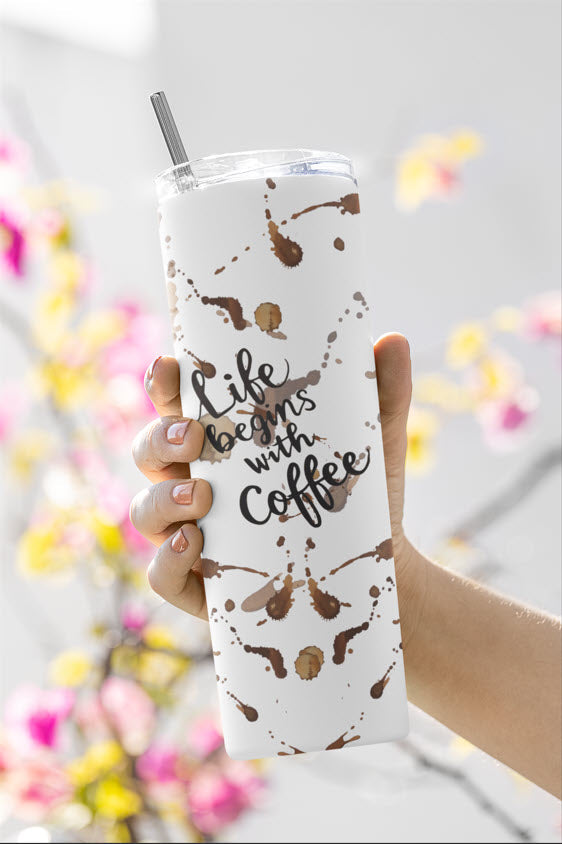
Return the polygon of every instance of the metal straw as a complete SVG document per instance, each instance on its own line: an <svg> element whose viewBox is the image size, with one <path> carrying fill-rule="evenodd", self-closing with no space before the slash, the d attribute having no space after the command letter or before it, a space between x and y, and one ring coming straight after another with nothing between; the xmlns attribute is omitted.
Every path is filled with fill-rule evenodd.
<svg viewBox="0 0 562 844"><path fill-rule="evenodd" d="M174 165L186 164L189 160L164 92L160 91L151 95L151 101L163 135Z"/></svg>

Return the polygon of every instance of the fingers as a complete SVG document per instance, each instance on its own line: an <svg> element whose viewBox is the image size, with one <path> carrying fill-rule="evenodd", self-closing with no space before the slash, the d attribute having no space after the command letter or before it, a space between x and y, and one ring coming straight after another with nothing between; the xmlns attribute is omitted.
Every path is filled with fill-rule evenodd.
<svg viewBox="0 0 562 844"><path fill-rule="evenodd" d="M160 545L170 534L176 524L200 518L207 514L212 504L212 494L210 485L204 479L173 479L156 484L143 490L132 499L130 510L130 519L136 529L155 545Z"/></svg>
<svg viewBox="0 0 562 844"><path fill-rule="evenodd" d="M180 383L179 364L173 356L159 356L149 366L145 375L145 389L159 416L181 416Z"/></svg>
<svg viewBox="0 0 562 844"><path fill-rule="evenodd" d="M151 421L136 437L132 446L133 457L137 466L144 475L152 481L161 481L166 479L184 477L187 473L186 464L199 457L204 441L204 429L198 421L175 416L171 416Z"/></svg>
<svg viewBox="0 0 562 844"><path fill-rule="evenodd" d="M161 545L148 570L148 578L151 588L165 600L190 614L203 619L208 619L204 589L199 560L203 544L202 534L195 525L185 524L177 530Z"/></svg>
<svg viewBox="0 0 562 844"><path fill-rule="evenodd" d="M385 335L378 340L374 347L385 463L391 520L394 540L402 534L402 524L404 501L404 483L407 436L406 428L412 389L410 351L406 338L399 334L394 333Z"/></svg>

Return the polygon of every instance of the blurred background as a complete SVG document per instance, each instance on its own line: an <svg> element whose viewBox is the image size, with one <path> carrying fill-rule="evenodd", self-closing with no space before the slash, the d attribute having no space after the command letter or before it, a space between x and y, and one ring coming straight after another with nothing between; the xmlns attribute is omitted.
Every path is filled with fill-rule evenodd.
<svg viewBox="0 0 562 844"><path fill-rule="evenodd" d="M0 145L0 339L2 379L0 409L2 571L1 620L3 716L0 731L0 839L7 841L394 841L560 841L559 802L412 708L412 735L401 743L265 762L230 763L222 750L206 624L189 620L148 593L144 574L151 551L128 523L128 499L145 483L129 459L131 437L153 415L141 388L145 369L155 355L172 350L158 244L152 177L169 164L147 95L165 88L191 157L248 149L303 146L344 152L356 162L366 236L375 246L366 272L374 335L400 329L411 343L415 382L409 433L406 526L411 540L435 559L549 611L560 613L560 4L555 0L419 0L415 2L228 0L111 0L4 0L1 38L2 78Z"/></svg>

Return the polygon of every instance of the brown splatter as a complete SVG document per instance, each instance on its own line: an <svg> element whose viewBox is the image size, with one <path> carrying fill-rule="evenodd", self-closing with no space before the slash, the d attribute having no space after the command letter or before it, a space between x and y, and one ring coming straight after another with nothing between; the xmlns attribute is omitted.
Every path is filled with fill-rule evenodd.
<svg viewBox="0 0 562 844"><path fill-rule="evenodd" d="M170 278L174 278L176 275L176 263L173 259L168 262L167 271L167 276Z"/></svg>
<svg viewBox="0 0 562 844"><path fill-rule="evenodd" d="M276 544L279 547L283 546L285 542L285 537L283 536L279 536L279 537Z"/></svg>
<svg viewBox="0 0 562 844"><path fill-rule="evenodd" d="M349 213L353 215L360 213L359 198L357 192L343 196L338 200L331 201L310 206L299 212L292 214L291 219L296 219L302 215L316 210L323 207L336 207L340 208L342 214Z"/></svg>
<svg viewBox="0 0 562 844"><path fill-rule="evenodd" d="M235 602L231 599L227 599L225 602L225 611L230 612L235 609Z"/></svg>
<svg viewBox="0 0 562 844"><path fill-rule="evenodd" d="M215 270L214 274L217 275L221 273L225 270L225 266L223 266Z"/></svg>
<svg viewBox="0 0 562 844"><path fill-rule="evenodd" d="M266 183L269 189L274 190L276 187L276 183L271 178L267 178L266 181Z"/></svg>
<svg viewBox="0 0 562 844"><path fill-rule="evenodd" d="M378 563L382 559L388 560L393 558L393 548L392 539L388 538L376 546L375 552L376 556L376 560Z"/></svg>
<svg viewBox="0 0 562 844"><path fill-rule="evenodd" d="M278 591L267 601L265 609L270 618L277 620L281 620L285 618L289 612L294 602L293 591L294 588L292 575L288 574L285 578L283 587Z"/></svg>
<svg viewBox="0 0 562 844"><path fill-rule="evenodd" d="M376 370L373 369L372 371L365 371L365 377L368 379L376 379Z"/></svg>
<svg viewBox="0 0 562 844"><path fill-rule="evenodd" d="M205 295L201 297L201 303L205 305L210 305L225 309L228 313L235 329L239 331L251 326L251 322L244 318L242 307L238 299L231 296L223 297L210 297Z"/></svg>
<svg viewBox="0 0 562 844"><path fill-rule="evenodd" d="M372 550L374 551L369 551L352 558L346 561L330 571L330 575L334 574L345 567L357 561L358 560L370 557L374 557L377 552L376 550Z"/></svg>
<svg viewBox="0 0 562 844"><path fill-rule="evenodd" d="M257 721L259 716L257 710L253 707L247 704L245 704L231 692L227 690L227 695L234 699L237 704L237 709L242 712L248 721L253 722Z"/></svg>
<svg viewBox="0 0 562 844"><path fill-rule="evenodd" d="M334 650L333 661L336 664L341 664L344 662L348 643L353 638L360 633L366 631L369 626L369 622L363 622L361 625L347 629L337 634L335 637L333 645Z"/></svg>
<svg viewBox="0 0 562 844"><path fill-rule="evenodd" d="M327 750L340 749L344 748L347 744L360 739L360 735L353 736L348 739L344 739L348 731L346 730L343 734L325 748Z"/></svg>
<svg viewBox="0 0 562 844"><path fill-rule="evenodd" d="M343 251L345 248L345 243L340 237L336 237L333 243L334 248L339 251Z"/></svg>
<svg viewBox="0 0 562 844"><path fill-rule="evenodd" d="M177 306L178 300L176 284L172 281L167 281L167 295L169 311L172 321L172 327L174 339L178 338L181 332L181 326L175 324L178 316L178 308Z"/></svg>
<svg viewBox="0 0 562 844"><path fill-rule="evenodd" d="M324 662L324 655L321 649L314 646L308 646L300 651L299 655L295 661L295 670L301 679L310 680L316 677L319 673Z"/></svg>
<svg viewBox="0 0 562 844"><path fill-rule="evenodd" d="M381 679L376 682L371 688L370 693L371 697L375 699L379 699L382 695L386 686L388 683L390 678L388 676L394 667L396 663L392 663L387 670Z"/></svg>
<svg viewBox="0 0 562 844"><path fill-rule="evenodd" d="M289 753L285 751L279 751L277 755L280 756L292 756L305 753L305 751L303 751L291 745L286 745L293 750L293 753ZM281 744L285 744L285 742L281 742Z"/></svg>
<svg viewBox="0 0 562 844"><path fill-rule="evenodd" d="M211 363L207 361L202 360L191 351L187 350L187 354L193 358L195 362L194 365L203 372L206 378L211 379L216 376L216 367Z"/></svg>
<svg viewBox="0 0 562 844"><path fill-rule="evenodd" d="M313 541L311 537L308 537L306 540L306 545L307 549L314 549L316 546L315 542Z"/></svg>
<svg viewBox="0 0 562 844"><path fill-rule="evenodd" d="M203 448L199 456L200 460L214 463L230 457L232 449L236 444L235 433L235 425L229 417L225 415L216 419L210 414L205 414L199 420L205 429L205 438ZM214 425L214 438L220 442L222 433L228 435L228 439L232 444L232 448L221 451L214 447L209 438L207 433L207 429L209 425Z"/></svg>
<svg viewBox="0 0 562 844"><path fill-rule="evenodd" d="M337 332L333 331L328 334L327 338L327 342L330 344L334 342L337 338Z"/></svg>
<svg viewBox="0 0 562 844"><path fill-rule="evenodd" d="M325 619L333 619L339 614L341 607L340 601L334 596L320 589L317 583L313 578L309 578L308 583L309 592L312 599L311 605L320 616Z"/></svg>
<svg viewBox="0 0 562 844"><path fill-rule="evenodd" d="M201 570L203 577L209 579L215 576L219 578L221 577L221 572L229 570L239 570L257 574L264 577L269 577L269 573L261 571L248 567L225 564L220 564L217 562L208 558L201 558Z"/></svg>
<svg viewBox="0 0 562 844"><path fill-rule="evenodd" d="M262 587L245 598L241 605L241 609L245 612L254 612L263 609L269 600L277 594L274 584L278 577L278 574Z"/></svg>
<svg viewBox="0 0 562 844"><path fill-rule="evenodd" d="M279 326L282 321L282 315L279 305L268 302L264 302L259 305L254 312L255 322L262 331L269 333L275 331Z"/></svg>
<svg viewBox="0 0 562 844"><path fill-rule="evenodd" d="M301 246L296 242L285 236L280 233L278 225L268 217L268 230L270 239L272 243L271 250L284 265L291 268L299 265L303 256L303 251ZM266 218L269 212L266 211Z"/></svg>
<svg viewBox="0 0 562 844"><path fill-rule="evenodd" d="M281 679L285 678L287 675L287 671L284 665L283 657L279 650L273 647L253 646L246 644L244 647L245 652L260 655L269 661L276 676Z"/></svg>
<svg viewBox="0 0 562 844"><path fill-rule="evenodd" d="M371 587L369 591L369 595L374 598L378 598L380 595L380 589L375 585L371 586Z"/></svg>

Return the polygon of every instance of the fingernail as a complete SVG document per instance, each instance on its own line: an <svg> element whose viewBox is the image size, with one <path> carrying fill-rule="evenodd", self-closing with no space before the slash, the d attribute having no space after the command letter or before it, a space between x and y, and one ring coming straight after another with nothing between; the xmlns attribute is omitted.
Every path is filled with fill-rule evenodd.
<svg viewBox="0 0 562 844"><path fill-rule="evenodd" d="M148 368L145 375L145 381L149 382L153 379L154 370L158 362L163 356L157 356L153 361Z"/></svg>
<svg viewBox="0 0 562 844"><path fill-rule="evenodd" d="M179 444L183 443L187 429L191 420L187 420L180 422L174 423L167 429L167 441L173 444Z"/></svg>
<svg viewBox="0 0 562 844"><path fill-rule="evenodd" d="M183 532L181 527L174 536L171 542L171 546L173 550L177 553L181 553L185 551L188 547L189 543Z"/></svg>
<svg viewBox="0 0 562 844"><path fill-rule="evenodd" d="M193 489L195 482L194 480L175 486L172 492L173 499L179 504L186 504L188 505L192 503L193 493Z"/></svg>

